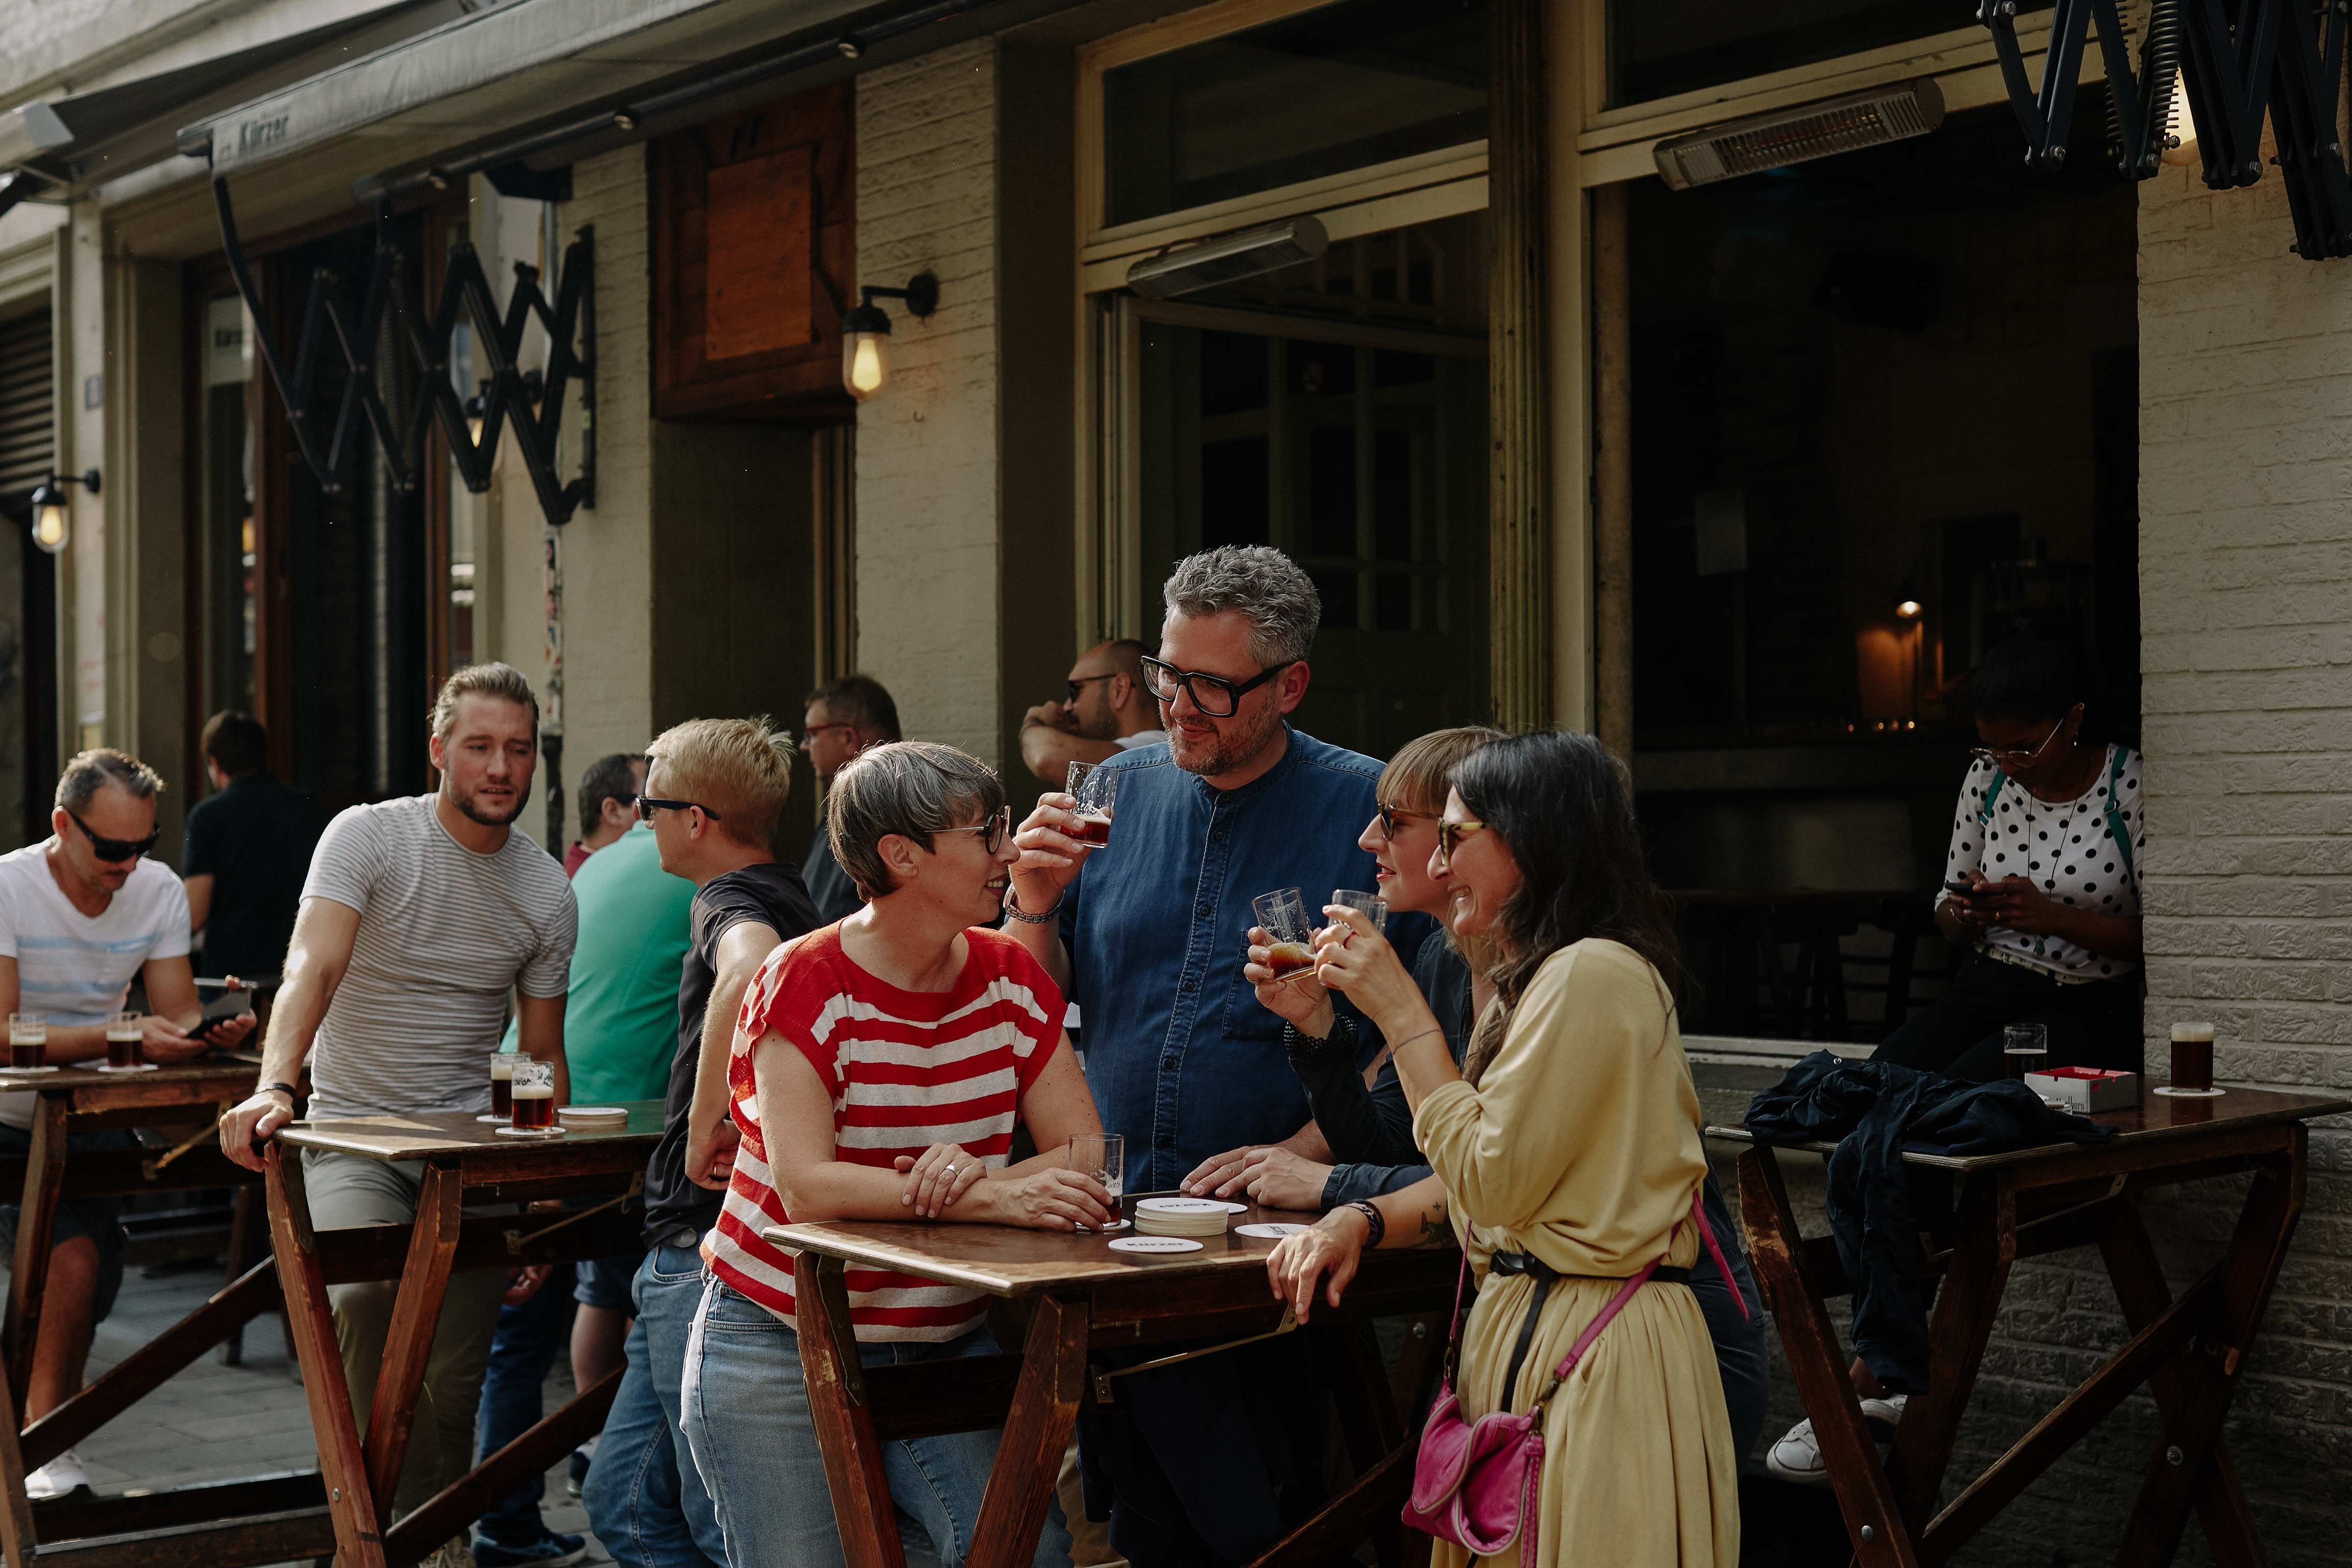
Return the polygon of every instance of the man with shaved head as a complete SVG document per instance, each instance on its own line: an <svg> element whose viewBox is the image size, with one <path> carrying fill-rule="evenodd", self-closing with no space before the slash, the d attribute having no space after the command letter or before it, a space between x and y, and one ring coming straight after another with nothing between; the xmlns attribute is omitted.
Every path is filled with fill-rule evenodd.
<svg viewBox="0 0 2352 1568"><path fill-rule="evenodd" d="M1024 762L1037 778L1058 789L1064 784L1070 762L1099 762L1130 749L1165 742L1158 704L1141 683L1141 661L1147 651L1136 639L1120 639L1098 643L1080 656L1069 672L1065 700L1036 705L1025 715L1020 737Z"/></svg>

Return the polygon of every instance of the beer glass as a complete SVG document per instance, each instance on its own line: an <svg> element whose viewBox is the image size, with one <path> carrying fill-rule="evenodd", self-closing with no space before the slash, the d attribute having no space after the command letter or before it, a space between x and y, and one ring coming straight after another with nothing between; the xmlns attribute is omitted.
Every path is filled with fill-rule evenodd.
<svg viewBox="0 0 2352 1568"><path fill-rule="evenodd" d="M46 1025L45 1015L35 1013L11 1013L8 1018L10 1057L10 1070L19 1071L45 1071Z"/></svg>
<svg viewBox="0 0 2352 1568"><path fill-rule="evenodd" d="M137 1070L143 1066L143 1034L142 1015L135 1011L124 1011L112 1014L106 1026L108 1069L120 1071Z"/></svg>
<svg viewBox="0 0 2352 1568"><path fill-rule="evenodd" d="M1122 1201L1123 1186L1124 1136L1118 1134L1073 1134L1067 1142L1066 1167L1094 1176L1110 1197L1111 1221L1103 1229L1115 1230L1126 1228ZM1076 1229L1092 1232L1096 1228L1079 1223Z"/></svg>
<svg viewBox="0 0 2352 1568"><path fill-rule="evenodd" d="M2213 1086L2213 1046L2217 1030L2211 1022L2180 1022L2170 1026L2171 1082L2156 1090L2161 1095L2198 1098L2215 1097L2226 1092Z"/></svg>
<svg viewBox="0 0 2352 1568"><path fill-rule="evenodd" d="M510 1072L511 1127L518 1132L545 1132L552 1129L555 1119L553 1064L518 1055Z"/></svg>
<svg viewBox="0 0 2352 1568"><path fill-rule="evenodd" d="M1331 896L1331 904L1361 911L1369 917L1374 931L1385 935L1386 901L1379 894L1350 890L1336 890Z"/></svg>
<svg viewBox="0 0 2352 1568"><path fill-rule="evenodd" d="M1075 809L1079 822L1066 831L1069 836L1094 848L1108 844L1119 776L1118 772L1099 765L1079 761L1068 765L1066 788L1076 803Z"/></svg>
<svg viewBox="0 0 2352 1568"><path fill-rule="evenodd" d="M1252 901L1256 924L1269 937L1267 966L1279 979L1286 980L1313 972L1312 929L1307 916L1302 890L1293 887L1261 895Z"/></svg>
<svg viewBox="0 0 2352 1568"><path fill-rule="evenodd" d="M2007 1078L2021 1081L2028 1073L2039 1073L2046 1068L2048 1060L2046 1027L2039 1023L2021 1023L2005 1026L2003 1032L2004 1064Z"/></svg>
<svg viewBox="0 0 2352 1568"><path fill-rule="evenodd" d="M502 1052L494 1053L490 1060L489 1073L491 1092L491 1111L478 1117L478 1121L489 1124L508 1124L511 1115L511 1075L519 1053Z"/></svg>

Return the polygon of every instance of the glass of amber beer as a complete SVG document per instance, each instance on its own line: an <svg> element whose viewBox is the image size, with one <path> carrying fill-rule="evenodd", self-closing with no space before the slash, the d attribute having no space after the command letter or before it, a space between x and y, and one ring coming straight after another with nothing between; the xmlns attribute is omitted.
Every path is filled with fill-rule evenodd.
<svg viewBox="0 0 2352 1568"><path fill-rule="evenodd" d="M123 1011L111 1015L106 1026L108 1069L118 1071L136 1071L143 1067L143 1033L142 1015L135 1011Z"/></svg>
<svg viewBox="0 0 2352 1568"><path fill-rule="evenodd" d="M1267 966L1280 980L1287 980L1314 972L1313 927L1307 919L1301 889L1294 887L1260 895L1252 902L1256 924L1267 935Z"/></svg>
<svg viewBox="0 0 2352 1568"><path fill-rule="evenodd" d="M510 1071L511 1128L518 1132L548 1132L553 1130L555 1116L553 1064L518 1055Z"/></svg>
<svg viewBox="0 0 2352 1568"><path fill-rule="evenodd" d="M511 1116L511 1075L520 1053L501 1051L493 1054L489 1066L491 1108L489 1113L477 1117L478 1121L488 1124L509 1124Z"/></svg>
<svg viewBox="0 0 2352 1568"><path fill-rule="evenodd" d="M1091 847L1104 847L1108 841L1119 774L1098 764L1074 761L1067 768L1066 790L1074 798L1077 823L1066 831L1070 837Z"/></svg>
<svg viewBox="0 0 2352 1568"><path fill-rule="evenodd" d="M44 1061L46 1047L46 1016L36 1013L11 1013L8 1017L9 1039L9 1069L20 1072L47 1071Z"/></svg>

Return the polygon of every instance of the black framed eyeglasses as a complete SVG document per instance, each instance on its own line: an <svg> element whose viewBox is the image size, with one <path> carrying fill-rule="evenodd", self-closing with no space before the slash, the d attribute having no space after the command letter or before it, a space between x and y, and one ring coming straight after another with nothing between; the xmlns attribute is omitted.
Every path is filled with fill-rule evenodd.
<svg viewBox="0 0 2352 1568"><path fill-rule="evenodd" d="M71 808L66 808L67 813L89 841L94 856L101 862L120 862L138 860L150 852L160 841L162 833L160 827L141 840L122 840L98 834Z"/></svg>
<svg viewBox="0 0 2352 1568"><path fill-rule="evenodd" d="M1066 701L1074 703L1079 699L1084 686L1094 682L1108 680L1115 677L1118 671L1088 676L1069 678L1066 682Z"/></svg>
<svg viewBox="0 0 2352 1568"><path fill-rule="evenodd" d="M982 834L984 852L992 856L1000 850L1011 830L1011 810L1009 805L1003 808L981 823L937 830L943 832L971 832Z"/></svg>
<svg viewBox="0 0 2352 1568"><path fill-rule="evenodd" d="M720 814L697 802L638 795L635 799L635 812L641 821L651 822L656 810L701 810L707 817L714 821L723 820Z"/></svg>
<svg viewBox="0 0 2352 1568"><path fill-rule="evenodd" d="M1158 701L1171 704L1180 689L1189 694L1196 708L1206 717L1226 717L1236 712L1240 697L1263 685L1297 660L1284 660L1263 670L1255 676L1239 682L1209 674L1181 671L1159 659L1144 656L1141 660L1145 685Z"/></svg>

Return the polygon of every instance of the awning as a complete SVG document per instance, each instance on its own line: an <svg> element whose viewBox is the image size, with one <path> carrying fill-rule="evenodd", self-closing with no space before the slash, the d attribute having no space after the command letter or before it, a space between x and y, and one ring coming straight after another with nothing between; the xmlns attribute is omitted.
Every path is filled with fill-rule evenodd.
<svg viewBox="0 0 2352 1568"><path fill-rule="evenodd" d="M1068 7L1077 0L511 0L189 124L179 134L181 152L209 158L215 176L232 174L344 139L380 149L372 170L411 169L494 142L502 150L494 158L448 158L446 172L487 166L600 133L650 134L725 111L720 96L734 88L772 96L815 71L843 72ZM358 194L372 197L404 181L358 181Z"/></svg>
<svg viewBox="0 0 2352 1568"><path fill-rule="evenodd" d="M0 114L0 168L26 168L55 186L79 187L124 175L175 155L175 131L191 116L252 95L256 89L310 77L341 56L367 52L463 14L459 0L392 0L362 14L290 36L272 39L142 78L53 99L33 101Z"/></svg>

